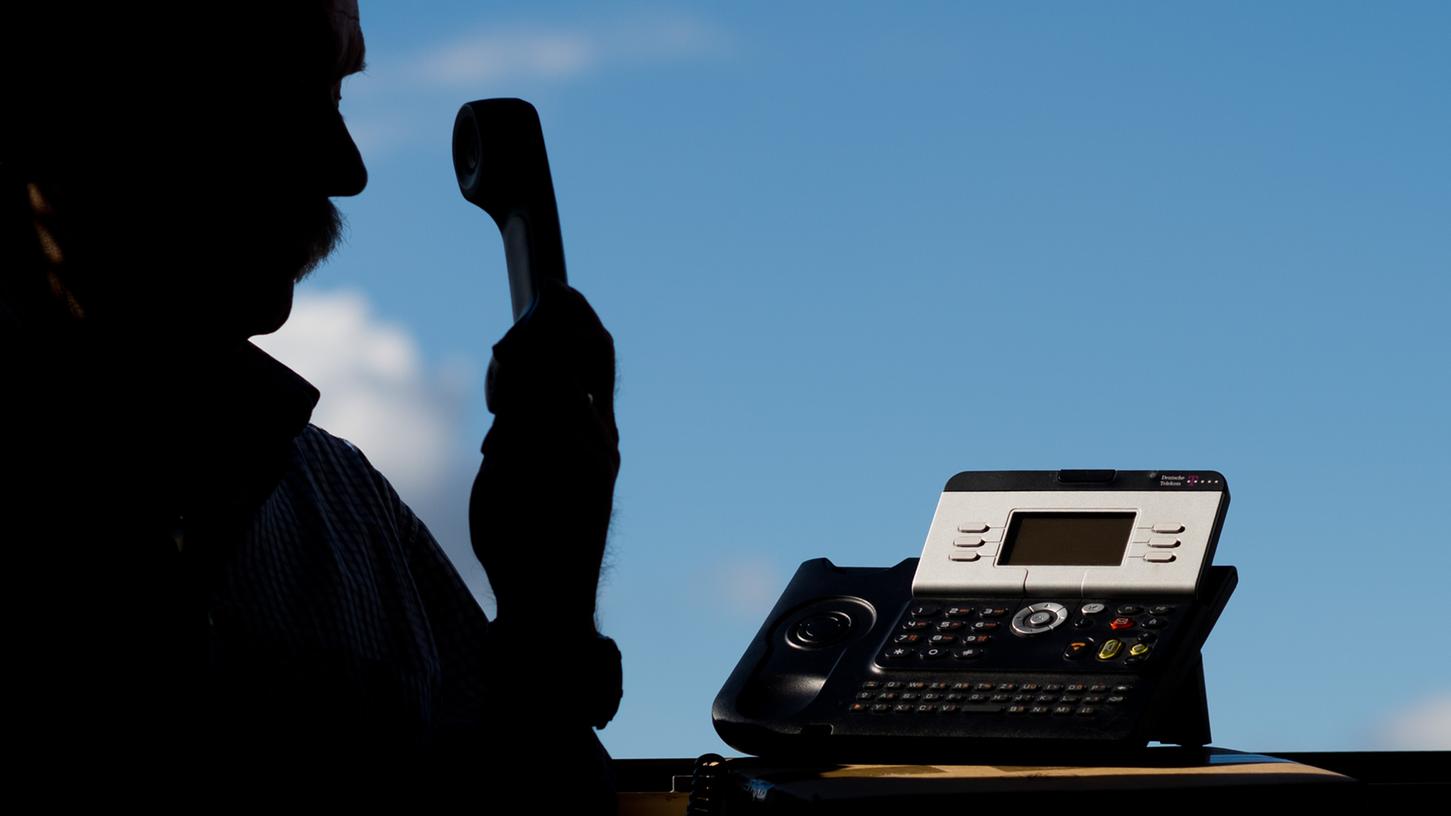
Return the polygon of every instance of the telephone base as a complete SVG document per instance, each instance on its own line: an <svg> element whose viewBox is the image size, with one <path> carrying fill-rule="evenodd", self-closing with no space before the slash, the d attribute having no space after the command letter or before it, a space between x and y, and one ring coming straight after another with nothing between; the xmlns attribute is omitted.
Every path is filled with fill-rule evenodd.
<svg viewBox="0 0 1451 816"><path fill-rule="evenodd" d="M1194 598L1106 598L1102 604L1023 597L922 598L910 593L917 558L883 569L837 567L825 558L804 562L714 703L713 718L718 734L734 748L758 756L829 762L1000 762L1012 757L1034 762L1053 758L1133 761L1151 740L1194 748L1210 743L1210 728L1200 649L1238 582L1234 567L1207 566ZM1109 614L1138 605L1143 614L1117 616L1140 628L1142 642L1110 629L1108 617L1046 635L1005 628L1036 603L1106 607ZM964 658L960 650L928 655L931 645L912 643L916 651L904 656L892 652L891 641L913 631L914 622L927 621L921 632L989 634L992 650ZM1167 610L1166 623L1149 639L1143 625L1150 607ZM1065 658L1063 643L1092 642L1087 659ZM1153 646L1137 664L1125 657L1129 643ZM1107 639L1120 640L1121 653L1108 654Z"/></svg>

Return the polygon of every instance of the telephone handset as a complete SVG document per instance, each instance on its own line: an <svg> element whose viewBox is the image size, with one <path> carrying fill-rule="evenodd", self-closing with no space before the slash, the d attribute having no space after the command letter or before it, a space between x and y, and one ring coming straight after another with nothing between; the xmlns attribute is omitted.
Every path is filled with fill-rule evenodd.
<svg viewBox="0 0 1451 816"><path fill-rule="evenodd" d="M722 740L747 754L840 761L920 761L1132 751L1154 741L1199 747L1210 740L1200 649L1237 583L1235 568L1211 565L1230 496L1223 476L1213 471L965 471L947 481L920 556L887 568L843 568L823 558L803 563L714 702L713 720Z"/></svg>
<svg viewBox="0 0 1451 816"><path fill-rule="evenodd" d="M566 283L566 277L559 216L540 122L534 106L521 99L499 98L473 101L463 105L456 116L452 140L453 161L462 196L489 214L500 230L504 244L513 315L516 322L531 306L548 279Z"/></svg>
<svg viewBox="0 0 1451 816"><path fill-rule="evenodd" d="M558 209L541 126L536 109L527 101L514 98L494 98L465 103L457 113L452 136L452 157L462 197L487 212L499 228L504 246L513 317L516 323L533 308L542 290L550 281L567 282ZM492 411L496 407L493 394L498 362L491 357L485 380L485 401Z"/></svg>

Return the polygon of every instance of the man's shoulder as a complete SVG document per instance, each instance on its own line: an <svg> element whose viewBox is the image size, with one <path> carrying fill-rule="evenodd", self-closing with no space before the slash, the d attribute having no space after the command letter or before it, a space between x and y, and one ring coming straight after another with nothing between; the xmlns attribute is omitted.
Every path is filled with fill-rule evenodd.
<svg viewBox="0 0 1451 816"><path fill-rule="evenodd" d="M423 521L417 517L379 470L375 468L357 445L310 422L293 441L297 451L292 472L287 476L293 491L308 494L331 530L344 533L344 537L357 542L381 542L389 550L402 553L414 581L429 603L436 605L430 612L443 621L462 614L472 625L483 616L466 585ZM296 495L291 497L292 503L299 503Z"/></svg>
<svg viewBox="0 0 1451 816"><path fill-rule="evenodd" d="M298 435L297 440L299 447L310 453L338 457L371 468L371 464L358 446L343 437L338 436L315 424L309 422Z"/></svg>
<svg viewBox="0 0 1451 816"><path fill-rule="evenodd" d="M295 455L292 468L285 478L292 486L293 491L304 490L315 495L319 501L337 511L361 516L384 517L401 528L410 527L415 523L411 512L384 475L375 467L357 445L312 423L308 423L294 440Z"/></svg>
<svg viewBox="0 0 1451 816"><path fill-rule="evenodd" d="M309 471L324 476L334 476L386 481L356 444L309 422L294 439L294 445L297 451L300 464Z"/></svg>

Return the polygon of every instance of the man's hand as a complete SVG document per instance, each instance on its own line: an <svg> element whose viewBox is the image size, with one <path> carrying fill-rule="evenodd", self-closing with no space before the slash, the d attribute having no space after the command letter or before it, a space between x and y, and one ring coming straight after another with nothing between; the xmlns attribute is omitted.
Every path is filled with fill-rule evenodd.
<svg viewBox="0 0 1451 816"><path fill-rule="evenodd" d="M535 306L495 345L489 385L489 407L497 416L483 443L483 461L473 487L470 505L470 528L474 551L487 572L497 601L499 621L517 628L529 616L548 618L550 630L593 633L595 598L620 460L613 406L615 367L613 340L583 296L562 283L542 290Z"/></svg>

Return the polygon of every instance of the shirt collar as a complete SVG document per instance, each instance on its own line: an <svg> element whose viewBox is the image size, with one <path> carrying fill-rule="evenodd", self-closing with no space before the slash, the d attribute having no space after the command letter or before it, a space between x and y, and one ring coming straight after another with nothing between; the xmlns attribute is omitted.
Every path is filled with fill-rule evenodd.
<svg viewBox="0 0 1451 816"><path fill-rule="evenodd" d="M226 430L259 441L289 441L306 427L321 396L317 387L250 341L208 363L206 369L168 380L157 380L152 373L136 372L124 355L84 329L65 333L28 335L11 327L0 326L0 336L6 352L5 370L34 388L31 395L41 406L79 408L86 403L111 412L158 405L164 398L183 414L164 421Z"/></svg>
<svg viewBox="0 0 1451 816"><path fill-rule="evenodd" d="M235 356L232 375L222 386L234 396L227 406L233 408L238 418L255 418L257 432L264 437L290 439L300 433L307 425L320 398L320 391L307 380L248 340Z"/></svg>
<svg viewBox="0 0 1451 816"><path fill-rule="evenodd" d="M135 356L80 332L51 335L9 332L0 327L0 371L13 389L13 397L0 406L5 431L22 463L28 451L62 478L100 485L118 501L135 499L139 506L155 504L157 478L174 481L173 492L186 507L253 508L274 488L293 449L292 440L306 428L321 394L315 386L248 340L205 364L204 370L175 374L146 373L136 365Z"/></svg>

